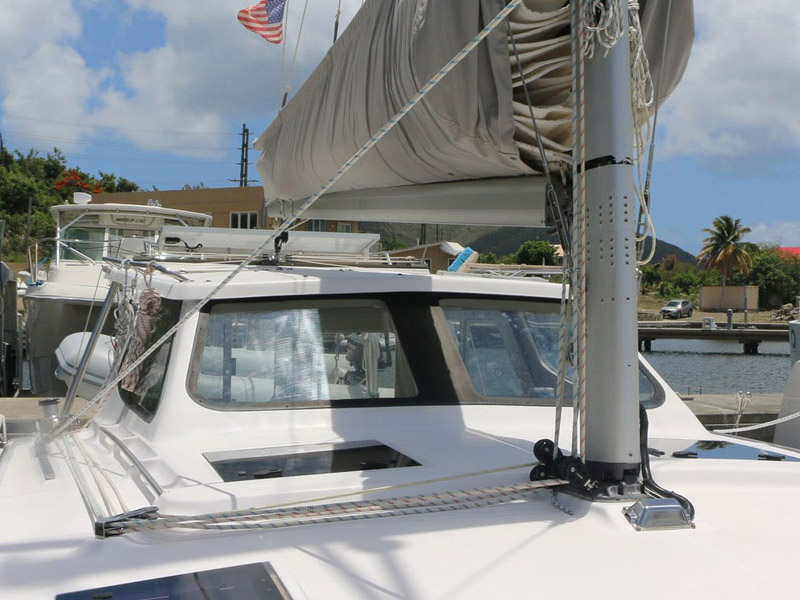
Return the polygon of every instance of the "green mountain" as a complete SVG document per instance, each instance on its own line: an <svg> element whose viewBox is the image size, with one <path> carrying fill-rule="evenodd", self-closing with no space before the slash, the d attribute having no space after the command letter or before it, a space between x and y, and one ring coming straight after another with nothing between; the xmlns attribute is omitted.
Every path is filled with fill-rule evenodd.
<svg viewBox="0 0 800 600"><path fill-rule="evenodd" d="M558 237L548 229L540 228L491 227L481 226L427 225L425 229L425 242L430 243L439 240L456 242L464 246L469 246L481 254L493 253L499 257L516 252L523 243L530 240L544 240L558 245ZM361 222L358 229L363 232L380 234L382 240L408 247L419 245L422 232L421 225L369 222ZM691 264L696 263L696 258L690 253L677 246L659 239L656 245L656 250L652 263L662 262L666 256L674 255L678 261Z"/></svg>

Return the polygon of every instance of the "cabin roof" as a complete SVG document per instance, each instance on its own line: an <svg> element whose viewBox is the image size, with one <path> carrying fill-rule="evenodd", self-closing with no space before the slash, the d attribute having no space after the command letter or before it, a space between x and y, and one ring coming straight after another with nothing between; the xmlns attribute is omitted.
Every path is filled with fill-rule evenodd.
<svg viewBox="0 0 800 600"><path fill-rule="evenodd" d="M337 295L369 293L454 293L541 297L549 299L561 299L561 285L534 278L491 277L451 274L432 274L420 269L381 269L354 267L249 266L240 272L216 294L217 298L223 299L274 296L315 295ZM167 262L166 267L174 271L176 276L155 272L150 283L163 297L179 300L198 300L204 298L222 283L236 267L236 264L219 264L171 265ZM124 269L115 269L109 277L122 283L127 278Z"/></svg>

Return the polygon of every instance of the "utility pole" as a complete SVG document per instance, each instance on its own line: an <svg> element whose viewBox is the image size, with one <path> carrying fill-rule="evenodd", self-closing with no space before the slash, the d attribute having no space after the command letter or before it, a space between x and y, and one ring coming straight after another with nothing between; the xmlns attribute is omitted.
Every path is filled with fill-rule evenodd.
<svg viewBox="0 0 800 600"><path fill-rule="evenodd" d="M238 182L240 187L246 187L250 181L255 181L253 180L249 180L248 175L249 131L245 123L242 126L240 154L240 173L238 179L230 179L227 181Z"/></svg>
<svg viewBox="0 0 800 600"><path fill-rule="evenodd" d="M249 131L245 123L242 126L242 133L240 165L240 174L239 183L240 187L246 187L248 184L248 162L249 140Z"/></svg>

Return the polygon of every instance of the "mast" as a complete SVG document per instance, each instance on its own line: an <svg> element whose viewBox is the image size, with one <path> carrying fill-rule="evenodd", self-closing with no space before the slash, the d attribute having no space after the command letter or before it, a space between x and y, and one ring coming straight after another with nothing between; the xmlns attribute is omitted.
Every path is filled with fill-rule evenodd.
<svg viewBox="0 0 800 600"><path fill-rule="evenodd" d="M585 461L591 477L606 484L635 484L640 470L637 332L637 303L635 225L636 221L633 161L633 121L631 105L631 76L627 2L619 2L622 18L621 36L608 52L597 43L593 56L585 60L585 101L586 277L586 422Z"/></svg>

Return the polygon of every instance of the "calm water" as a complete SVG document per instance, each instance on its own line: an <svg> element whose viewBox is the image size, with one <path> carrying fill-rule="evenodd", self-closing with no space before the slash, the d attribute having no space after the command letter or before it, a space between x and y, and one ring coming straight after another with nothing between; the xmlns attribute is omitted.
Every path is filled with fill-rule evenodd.
<svg viewBox="0 0 800 600"><path fill-rule="evenodd" d="M744 355L741 344L735 342L691 340L653 340L652 351L642 354L678 394L719 393L725 394L748 391L754 394L783 393L789 374L789 353L788 342L764 342L759 345L759 355Z"/></svg>

